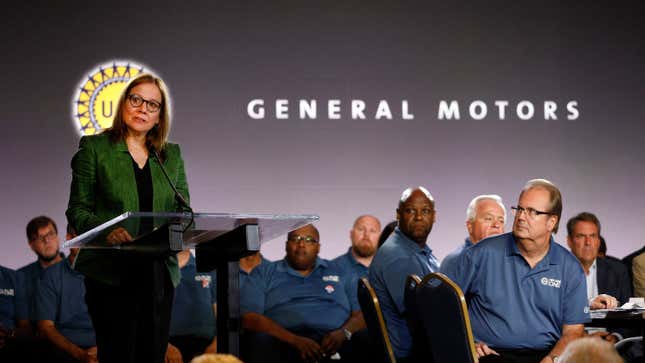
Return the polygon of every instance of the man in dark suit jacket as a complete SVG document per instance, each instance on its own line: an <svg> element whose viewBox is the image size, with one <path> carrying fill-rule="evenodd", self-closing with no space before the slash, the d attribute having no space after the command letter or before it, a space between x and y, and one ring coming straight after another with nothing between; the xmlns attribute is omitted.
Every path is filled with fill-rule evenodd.
<svg viewBox="0 0 645 363"><path fill-rule="evenodd" d="M632 294L631 285L627 269L621 263L603 258L597 258L600 244L600 222L593 213L583 212L570 219L567 224L567 241L572 253L577 257L583 268L587 278L587 292L591 309L612 308L619 306L627 302ZM613 343L622 338L628 332L620 329L612 332L600 332L594 333Z"/></svg>
<svg viewBox="0 0 645 363"><path fill-rule="evenodd" d="M624 265L621 263L606 259L598 258L596 259L597 269L597 284L599 294L604 294L612 296L616 298L619 306L629 301L629 298L633 295L628 272Z"/></svg>

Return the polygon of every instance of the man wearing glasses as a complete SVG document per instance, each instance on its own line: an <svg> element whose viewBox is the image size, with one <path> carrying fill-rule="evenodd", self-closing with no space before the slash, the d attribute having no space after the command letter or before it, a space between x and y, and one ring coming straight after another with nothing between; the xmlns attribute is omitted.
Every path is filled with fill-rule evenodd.
<svg viewBox="0 0 645 363"><path fill-rule="evenodd" d="M29 245L32 250L37 256L37 261L29 264L17 270L18 285L20 286L19 292L16 297L16 317L21 328L31 328L30 322L35 322L35 306L34 302L36 297L39 281L45 269L54 265L62 261L64 256L59 251L60 243L56 224L52 219L46 216L40 216L32 219L27 225L26 230Z"/></svg>
<svg viewBox="0 0 645 363"><path fill-rule="evenodd" d="M248 341L250 345L245 351L251 355L244 360L251 363L258 362L311 362L326 361L338 352L342 362L351 359L351 335L365 326L357 299L355 285L350 274L336 264L318 257L320 247L318 230L312 224L288 233L286 244L286 256L284 260L260 264L252 272L242 288L241 295L242 324L245 329L255 333Z"/></svg>
<svg viewBox="0 0 645 363"><path fill-rule="evenodd" d="M469 314L480 362L557 362L568 342L582 336L584 331L583 324L589 321L589 313L584 272L576 258L563 247L554 241L552 234L557 232L562 209L561 193L555 185L545 179L535 179L528 182L521 191L517 206L512 207L515 216L512 232L488 238L463 252L454 265L442 271L459 285L468 299Z"/></svg>

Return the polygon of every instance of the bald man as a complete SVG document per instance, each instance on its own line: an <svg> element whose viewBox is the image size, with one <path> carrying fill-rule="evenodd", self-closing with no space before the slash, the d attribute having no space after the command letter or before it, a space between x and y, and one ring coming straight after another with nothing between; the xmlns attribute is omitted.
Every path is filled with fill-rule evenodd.
<svg viewBox="0 0 645 363"><path fill-rule="evenodd" d="M378 241L381 229L380 222L376 217L369 215L362 215L356 219L350 232L351 247L348 250L348 252L334 259L333 262L337 264L357 277L362 277L367 276L369 267L375 255L378 248Z"/></svg>
<svg viewBox="0 0 645 363"><path fill-rule="evenodd" d="M250 339L251 349L247 350L249 356L244 359L250 363L259 362L280 362L278 363L325 361L339 353L341 362L351 361L352 355L352 334L365 326L359 307L352 276L334 264L318 257L320 246L320 236L318 230L312 225L307 225L289 233L285 245L286 255L283 260L259 265L253 270L241 291L242 326L248 331L255 332Z"/></svg>
<svg viewBox="0 0 645 363"><path fill-rule="evenodd" d="M435 203L433 197L426 188L420 186L415 188L408 188L402 194L396 211L397 219L397 226L391 235L379 249L369 269L369 280L378 297L394 352L397 360L405 360L411 356L412 348L412 338L404 317L405 310L404 297L405 281L408 275L413 274L422 277L439 269L439 263L426 241L435 221Z"/></svg>

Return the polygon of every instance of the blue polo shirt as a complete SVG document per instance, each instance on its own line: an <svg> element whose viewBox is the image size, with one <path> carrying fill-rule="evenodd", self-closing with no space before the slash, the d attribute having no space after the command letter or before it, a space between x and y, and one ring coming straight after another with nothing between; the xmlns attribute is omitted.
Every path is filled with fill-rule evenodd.
<svg viewBox="0 0 645 363"><path fill-rule="evenodd" d="M82 347L96 346L95 334L85 301L85 288L83 275L72 267L67 257L63 261L46 269L43 273L35 298L35 320L49 320L53 321L57 330L75 345Z"/></svg>
<svg viewBox="0 0 645 363"><path fill-rule="evenodd" d="M239 281L239 285L240 291L241 291L244 285L253 271L253 269L250 274L240 268L239 273L239 277L240 277ZM261 259L260 264L254 267L254 269L265 264L270 263L271 263L271 261L267 259L262 255L261 254Z"/></svg>
<svg viewBox="0 0 645 363"><path fill-rule="evenodd" d="M447 270L453 268L452 265L455 264L457 259L462 252L467 248L473 245L473 244L469 238L466 238L464 244L461 245L455 250L449 254L442 260L441 265L441 269L443 270Z"/></svg>
<svg viewBox="0 0 645 363"><path fill-rule="evenodd" d="M191 253L189 259L185 266L181 268L181 280L175 291L170 328L170 336L191 335L208 338L213 338L216 334L216 321L213 304L216 304L216 272L198 273L196 270L195 258Z"/></svg>
<svg viewBox="0 0 645 363"><path fill-rule="evenodd" d="M468 300L469 313L475 340L484 342L493 348L512 349L532 349L539 350L550 349L560 338L563 325L581 324L590 321L586 289L585 275L579 262L571 253L551 239L548 253L532 270L520 252L515 239L512 233L505 233L482 241L464 251L459 257L457 263L442 271L460 286Z"/></svg>
<svg viewBox="0 0 645 363"><path fill-rule="evenodd" d="M38 260L17 270L16 278L19 289L16 298L16 319L21 319L33 321L37 320L35 317L35 306L34 302L38 288L39 282L45 269L41 265ZM61 252L61 257L65 258Z"/></svg>
<svg viewBox="0 0 645 363"><path fill-rule="evenodd" d="M369 268L369 280L376 293L387 327L388 332L393 348L396 357L400 358L409 356L411 352L412 340L404 315L405 310L404 299L405 282L408 275L415 274L422 278L429 273L439 271L439 263L426 243L422 248L417 243L405 236L397 226L394 231L378 250Z"/></svg>
<svg viewBox="0 0 645 363"><path fill-rule="evenodd" d="M291 268L285 259L258 266L251 273L241 292L241 309L242 313L252 312L264 315L286 329L294 331L300 331L307 330L315 332L321 336L342 326L349 318L352 312L360 310L356 296L356 290L352 288L351 277L337 265L329 261L317 258L314 269L308 276L303 276L295 270Z"/></svg>
<svg viewBox="0 0 645 363"><path fill-rule="evenodd" d="M369 271L368 267L358 262L351 252L352 248L348 248L348 252L333 259L332 261L347 271L355 275L356 278L359 278L367 276Z"/></svg>
<svg viewBox="0 0 645 363"><path fill-rule="evenodd" d="M0 327L7 329L13 329L15 326L16 290L16 280L15 271L11 270L11 269L0 266Z"/></svg>

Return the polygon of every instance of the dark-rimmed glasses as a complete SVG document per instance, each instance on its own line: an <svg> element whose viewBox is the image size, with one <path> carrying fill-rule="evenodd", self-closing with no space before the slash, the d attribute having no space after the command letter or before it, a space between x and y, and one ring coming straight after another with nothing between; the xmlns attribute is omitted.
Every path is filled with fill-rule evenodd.
<svg viewBox="0 0 645 363"><path fill-rule="evenodd" d="M146 103L146 107L149 112L154 113L159 111L161 107L161 103L158 102L153 100L147 100L140 96L136 94L132 93L127 98L131 106L136 108L137 107L141 106L144 102Z"/></svg>
<svg viewBox="0 0 645 363"><path fill-rule="evenodd" d="M519 206L512 206L511 208L514 215L518 215L524 212L528 218L535 219L537 216L542 215L549 215L553 213L549 212L539 211L535 209L530 207L526 208Z"/></svg>
<svg viewBox="0 0 645 363"><path fill-rule="evenodd" d="M56 237L58 235L57 234L54 230L50 230L50 231L43 235L39 235L34 238L33 241L36 241L40 242L45 243L49 240L50 240Z"/></svg>
<svg viewBox="0 0 645 363"><path fill-rule="evenodd" d="M302 241L303 241L308 244L313 244L318 243L318 240L311 236L303 236L297 235L299 236L293 236L289 237L288 241L291 242L298 243Z"/></svg>

